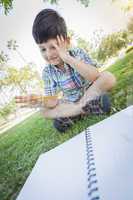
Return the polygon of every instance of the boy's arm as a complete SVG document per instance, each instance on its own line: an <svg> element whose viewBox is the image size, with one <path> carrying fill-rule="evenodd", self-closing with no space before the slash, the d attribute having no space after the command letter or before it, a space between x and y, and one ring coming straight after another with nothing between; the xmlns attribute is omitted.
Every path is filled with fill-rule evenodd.
<svg viewBox="0 0 133 200"><path fill-rule="evenodd" d="M102 88L101 88L103 92L105 92L109 90L115 85L116 81L116 80L113 74L109 72L105 71L103 72L99 72L97 68L95 66L88 64L87 65L84 61L80 60L77 59L69 55L68 56L66 60L66 61L69 65L74 66L77 71L78 71L81 76L85 78L85 79L90 81L93 82L98 79L101 78L99 79L103 82L102 84Z"/></svg>
<svg viewBox="0 0 133 200"><path fill-rule="evenodd" d="M96 67L90 64L86 64L85 62L74 57L69 54L66 47L65 41L62 36L58 36L57 38L58 46L57 44L53 44L57 50L62 60L70 65L76 69L82 77L86 78L85 79L90 81L93 82L98 79L102 80L102 84L101 84L103 88L100 89L104 92L105 92L109 90L115 85L116 81L116 80L113 74L109 72L102 72L100 73Z"/></svg>
<svg viewBox="0 0 133 200"><path fill-rule="evenodd" d="M71 56L72 55L68 55L66 59L66 61L70 66L75 68L81 76L85 78L85 79L90 81L93 82L100 76L100 74L97 68L94 66L90 64L86 64L83 60L80 60L76 58Z"/></svg>

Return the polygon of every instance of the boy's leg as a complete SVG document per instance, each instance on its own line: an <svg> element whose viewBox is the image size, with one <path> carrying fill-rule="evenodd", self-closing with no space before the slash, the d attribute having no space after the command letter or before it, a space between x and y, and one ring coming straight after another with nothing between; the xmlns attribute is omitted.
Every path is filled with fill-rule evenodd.
<svg viewBox="0 0 133 200"><path fill-rule="evenodd" d="M111 105L108 95L105 94L105 95L100 96L95 99L90 101L83 107L84 115L80 115L73 117L60 118L54 119L53 123L54 127L55 128L60 132L62 133L66 131L76 122L82 118L82 116L87 115L98 115L106 113L109 113L111 108ZM99 106L99 101L101 101L102 99L102 102L100 104L102 106L102 110Z"/></svg>
<svg viewBox="0 0 133 200"><path fill-rule="evenodd" d="M109 113L110 111L111 106L109 98L105 93L104 95L98 96L94 99L89 101L86 101L86 104L83 106L82 106L78 103L72 103L59 104L58 107L57 107L53 109L44 109L43 113L44 117L53 119L62 118L70 117L79 115L80 114L88 114L86 115L93 114L98 114Z"/></svg>
<svg viewBox="0 0 133 200"><path fill-rule="evenodd" d="M72 117L60 118L54 119L53 123L54 127L55 128L60 132L62 133L68 130L74 123L82 118L82 116L87 115L93 114L94 115L98 115L106 113L109 113L111 108L111 105L108 95L105 94L105 95L100 96L95 99L90 101L83 107L84 115L80 115ZM102 99L102 102L100 104L102 106L102 110L99 106L99 101L101 101Z"/></svg>
<svg viewBox="0 0 133 200"><path fill-rule="evenodd" d="M82 110L84 111L84 114L91 114L95 115L106 114L110 113L111 109L111 103L108 95L106 94L99 96L96 98L90 101L89 100L83 108L82 106Z"/></svg>
<svg viewBox="0 0 133 200"><path fill-rule="evenodd" d="M43 116L46 118L52 119L61 118L76 116L82 113L83 113L81 106L82 105L78 105L78 103L71 103L67 102L69 103L59 103L56 107L52 109L44 108L41 109Z"/></svg>
<svg viewBox="0 0 133 200"><path fill-rule="evenodd" d="M42 109L44 117L53 119L63 117L69 117L78 115L84 113L84 109L83 109L91 100L95 100L98 97L104 94L105 94L108 89L107 83L105 82L102 76L100 77L102 78L97 79L85 92L83 96L80 100L79 102L75 103L62 103L56 106L56 107L52 109L48 109L44 108L43 111ZM98 102L99 105L101 100L96 102ZM103 75L104 77L104 74Z"/></svg>

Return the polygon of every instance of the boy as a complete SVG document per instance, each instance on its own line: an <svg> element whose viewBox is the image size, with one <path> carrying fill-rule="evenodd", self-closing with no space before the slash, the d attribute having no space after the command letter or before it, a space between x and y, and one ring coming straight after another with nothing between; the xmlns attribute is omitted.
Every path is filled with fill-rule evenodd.
<svg viewBox="0 0 133 200"><path fill-rule="evenodd" d="M51 9L45 9L39 12L34 21L33 26L32 33L35 40L40 49L41 53L43 57L48 63L43 70L44 90L46 96L52 96L56 95L59 91L63 91L63 99L54 98L49 100L42 105L42 109L44 117L54 119L54 126L57 130L61 132L65 132L81 115L100 114L107 113L110 111L110 103L108 97L104 94L114 86L116 81L114 76L108 72L103 72L99 73L93 62L84 50L77 48L70 48L70 40L67 34L67 30L66 25L64 20L55 10ZM32 104L33 100L32 97L21 97L21 99L18 98L18 102L28 102L28 101ZM39 102L34 101L35 104Z"/></svg>

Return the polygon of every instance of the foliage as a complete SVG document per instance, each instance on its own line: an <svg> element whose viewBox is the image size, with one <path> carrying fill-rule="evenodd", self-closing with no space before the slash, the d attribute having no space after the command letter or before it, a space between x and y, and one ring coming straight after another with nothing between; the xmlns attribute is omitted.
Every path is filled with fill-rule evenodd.
<svg viewBox="0 0 133 200"><path fill-rule="evenodd" d="M5 55L3 51L1 52L0 56L1 72L6 75L4 78L0 79L0 87L1 89L6 86L7 87L12 86L10 87L19 88L20 92L24 94L25 94L30 86L38 85L39 87L41 86L39 74L38 73L36 69L35 71L35 66L32 62L27 64L25 59L22 55L18 50L19 44L18 46L17 41L12 39L7 42L7 46L9 50L12 50L17 52L20 57L26 64L24 67L20 68L21 69L11 66L11 67L7 65L8 57L8 55Z"/></svg>
<svg viewBox="0 0 133 200"><path fill-rule="evenodd" d="M20 46L18 45L16 40L12 39L8 41L7 42L7 46L9 50L13 50L11 49L15 50Z"/></svg>
<svg viewBox="0 0 133 200"><path fill-rule="evenodd" d="M128 35L127 31L121 31L113 33L109 35L108 35L104 38L103 39L100 45L99 46L97 53L97 59L104 62L107 59L113 56L116 56L119 50L127 45L129 41L128 39Z"/></svg>
<svg viewBox="0 0 133 200"><path fill-rule="evenodd" d="M88 7L90 3L90 0L76 0L86 7ZM51 4L59 4L59 0L42 0L45 2L49 2Z"/></svg>
<svg viewBox="0 0 133 200"><path fill-rule="evenodd" d="M86 7L88 7L91 1L89 0L76 0Z"/></svg>
<svg viewBox="0 0 133 200"><path fill-rule="evenodd" d="M16 108L16 105L14 99L12 100L6 105L2 108L0 108L0 116L6 120L7 120L8 115L14 112Z"/></svg>
<svg viewBox="0 0 133 200"><path fill-rule="evenodd" d="M7 63L7 62L9 59L8 55L3 52L5 51L1 51L0 54L0 68L1 70L2 65L6 63Z"/></svg>
<svg viewBox="0 0 133 200"><path fill-rule="evenodd" d="M85 51L89 53L90 51L90 43L84 39L80 37L78 37L77 40L77 46L80 48L84 49Z"/></svg>
<svg viewBox="0 0 133 200"><path fill-rule="evenodd" d="M133 8L133 0L125 0L127 1L119 0L112 0L112 2L117 3L115 4L119 4L118 5L124 12L128 12L132 10Z"/></svg>
<svg viewBox="0 0 133 200"><path fill-rule="evenodd" d="M133 51L133 46L132 46L128 48L127 47L126 53L128 53L132 51Z"/></svg>
<svg viewBox="0 0 133 200"><path fill-rule="evenodd" d="M129 20L127 27L128 31L133 34L133 18L132 16Z"/></svg>
<svg viewBox="0 0 133 200"><path fill-rule="evenodd" d="M89 39L90 40L85 39L77 34L72 30L69 30L68 33L69 38L70 37L73 42L74 40L74 47L76 45L78 47L83 49L90 54L91 54L93 49L92 46L92 41L91 43L92 39L93 38ZM94 39L95 41L94 37L93 40L94 38L93 42L94 44Z"/></svg>
<svg viewBox="0 0 133 200"><path fill-rule="evenodd" d="M21 67L23 68L18 69L14 67L7 67L6 70L7 75L4 79L0 80L0 81L1 86L11 86L15 88L19 88L20 92L24 94L28 92L27 91L30 86L34 86L38 81L38 84L40 84L39 81L39 76L36 70L35 72L31 67L27 65L28 66Z"/></svg>
<svg viewBox="0 0 133 200"><path fill-rule="evenodd" d="M0 0L0 10L3 6L5 14L7 15L8 13L12 8L12 6L13 0Z"/></svg>
<svg viewBox="0 0 133 200"><path fill-rule="evenodd" d="M92 50L94 51L98 49L101 42L104 37L106 36L103 29L97 29L93 31L92 35L89 40L90 41Z"/></svg>
<svg viewBox="0 0 133 200"><path fill-rule="evenodd" d="M7 42L7 47L10 51L14 51L17 52L18 56L23 60L23 62L27 64L27 61L26 60L18 49L19 47L19 45L18 45L16 40L12 39L8 41Z"/></svg>
<svg viewBox="0 0 133 200"><path fill-rule="evenodd" d="M0 7L4 9L5 16L6 15L10 12L9 11L14 7L12 5L13 1L14 0L0 0ZM86 7L88 7L90 3L90 0L76 0ZM45 2L47 2L51 4L57 4L58 5L59 4L59 0L43 0L45 4Z"/></svg>
<svg viewBox="0 0 133 200"><path fill-rule="evenodd" d="M114 2L118 3L121 8L126 12L127 12L133 9L133 0L126 0L128 1L123 3L122 0L112 0L112 2ZM0 0L0 7L4 9L4 14L5 12L6 16L13 7L13 0ZM92 0L77 0L77 2L79 2L86 7L88 7L90 5L91 1ZM59 4L59 0L43 0L45 4L45 2L47 2L51 4L55 4L57 5Z"/></svg>
<svg viewBox="0 0 133 200"><path fill-rule="evenodd" d="M111 94L113 105L116 111L118 111L128 106L129 105L133 104L133 68L133 51L129 52L124 58L119 60L109 68L109 71L116 75L117 83L115 87L112 91Z"/></svg>

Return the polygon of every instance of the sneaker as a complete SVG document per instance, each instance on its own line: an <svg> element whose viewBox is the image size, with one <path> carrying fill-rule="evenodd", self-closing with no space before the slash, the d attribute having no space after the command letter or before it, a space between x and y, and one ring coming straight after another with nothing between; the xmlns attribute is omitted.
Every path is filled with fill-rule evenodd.
<svg viewBox="0 0 133 200"><path fill-rule="evenodd" d="M73 125L73 121L69 118L65 117L67 118L58 118L54 119L53 126L54 124L54 128L55 128L61 133L66 132L67 129L68 131L68 127L69 128Z"/></svg>
<svg viewBox="0 0 133 200"><path fill-rule="evenodd" d="M106 114L110 113L111 109L111 103L109 98L107 94L106 94L99 96L94 99L95 100L88 101L84 107L82 107L83 112L86 114L95 114L97 115L102 114Z"/></svg>
<svg viewBox="0 0 133 200"><path fill-rule="evenodd" d="M57 118L55 119L53 124L54 126L58 131L63 133L64 132L69 128L77 121L81 119L81 115L77 115L79 116L69 117L61 118Z"/></svg>

